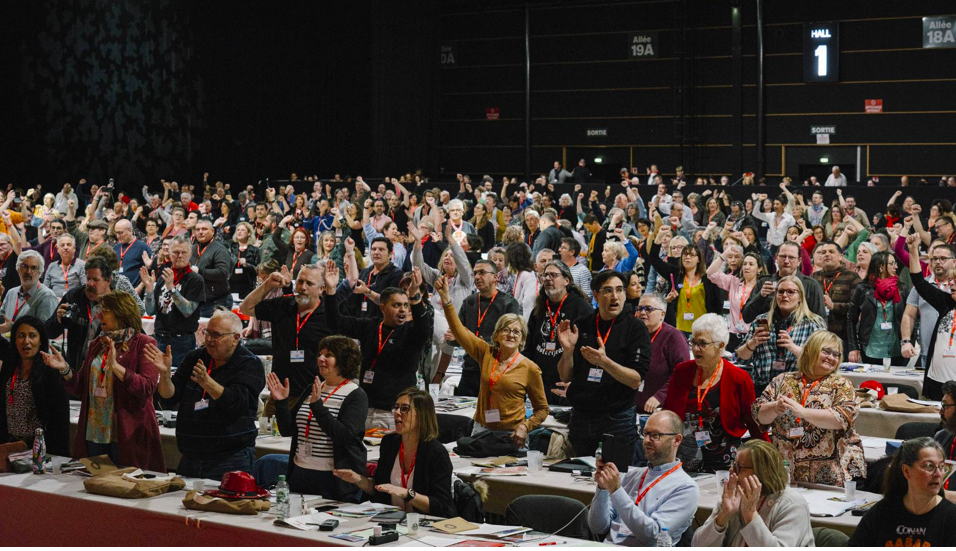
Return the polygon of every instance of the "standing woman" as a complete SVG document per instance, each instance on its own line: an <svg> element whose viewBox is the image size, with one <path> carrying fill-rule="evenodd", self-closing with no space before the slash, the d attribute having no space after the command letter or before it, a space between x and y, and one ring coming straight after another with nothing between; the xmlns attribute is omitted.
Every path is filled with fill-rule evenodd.
<svg viewBox="0 0 956 551"><path fill-rule="evenodd" d="M147 218L145 224L145 236L144 241L149 248L152 255L158 254L162 244L162 239L159 235L159 230L158 221L153 218Z"/></svg>
<svg viewBox="0 0 956 551"><path fill-rule="evenodd" d="M948 284L949 292L945 292L928 282L919 267L919 234L908 235L906 241L909 251L910 270L916 293L939 313L926 355L926 370L924 376L923 394L931 400L941 400L943 396L943 383L956 379L956 355L954 349L956 330L956 281L949 279ZM939 251L949 245L940 245L934 250ZM952 273L948 277L953 278Z"/></svg>
<svg viewBox="0 0 956 551"><path fill-rule="evenodd" d="M332 475L333 469L347 469L360 472L366 467L367 451L363 443L368 406L368 398L364 391L352 380L358 377L362 356L357 344L352 339L339 335L327 336L319 343L317 360L319 373L311 387L306 387L301 396L291 402L298 405L297 411L290 411L290 389L288 377L282 384L275 373L269 373L267 383L271 396L276 402L276 419L282 436L292 435L287 476L291 492L321 495L329 499L356 503L360 502L361 492L357 486Z"/></svg>
<svg viewBox="0 0 956 551"><path fill-rule="evenodd" d="M742 308L754 290L758 279L768 274L759 254L752 252L745 254L740 271L740 278L725 272L721 269L725 263L724 257L727 253L717 254L708 269L708 279L720 288L728 293L728 299L730 307L730 337L727 349L731 351L736 350L749 330L750 324L744 322L742 315Z"/></svg>
<svg viewBox="0 0 956 551"><path fill-rule="evenodd" d="M848 358L850 362L860 362L872 364L881 364L883 358L901 358L901 324L906 305L902 297L909 291L901 285L897 276L897 263L895 257L890 252L882 251L872 255L866 276L861 284L854 289L849 305L847 332L849 351Z"/></svg>
<svg viewBox="0 0 956 551"><path fill-rule="evenodd" d="M43 322L32 316L23 316L14 322L11 331L13 343L0 336L0 357L2 364L0 371L0 384L5 391L0 402L0 444L22 440L28 448L32 447L36 429L44 429L46 443L49 454L69 457L69 399L63 385L61 373L46 364L39 352L49 350L49 339Z"/></svg>
<svg viewBox="0 0 956 551"><path fill-rule="evenodd" d="M662 240L669 236L670 232L666 230L660 233L652 246L648 256L652 265L658 273L658 281L664 280L670 282L670 290L666 297L668 304L665 321L689 336L694 322L708 312L721 312L723 308L723 301L719 287L707 279L701 251L696 244L689 244L683 247L679 259L679 263L676 267L660 258L660 247Z"/></svg>
<svg viewBox="0 0 956 551"><path fill-rule="evenodd" d="M531 259L531 249L522 242L509 244L506 250L506 260L510 273L515 275L514 288L509 290L513 296L522 307L522 318L526 323L532 311L539 289L539 283Z"/></svg>
<svg viewBox="0 0 956 551"><path fill-rule="evenodd" d="M404 511L422 513L443 518L451 518L457 515L451 492L452 465L447 451L438 439L438 422L431 396L423 390L412 387L400 392L393 408L396 431L383 437L380 448L380 457L374 477L370 478L350 469L334 469L333 474L348 483L357 485L372 501L394 505Z"/></svg>
<svg viewBox="0 0 956 551"><path fill-rule="evenodd" d="M869 271L869 265L874 254L878 252L876 246L866 240L859 245L856 254L856 263L855 270L861 279L866 279Z"/></svg>
<svg viewBox="0 0 956 551"><path fill-rule="evenodd" d="M254 246L253 227L247 222L241 222L236 225L231 245L231 256L235 261L229 281L230 289L242 299L256 287L256 268L260 259L258 247Z"/></svg>
<svg viewBox="0 0 956 551"><path fill-rule="evenodd" d="M335 234L332 230L321 232L318 239L317 248L316 261L321 260L326 260L330 258L338 263L341 259L341 255L338 259L332 256L336 246L336 239Z"/></svg>
<svg viewBox="0 0 956 551"><path fill-rule="evenodd" d="M834 204L829 211L828 215L824 215L823 225L826 239L834 239L843 220L844 212L840 205Z"/></svg>
<svg viewBox="0 0 956 551"><path fill-rule="evenodd" d="M301 267L312 263L314 253L311 249L311 237L309 233L306 229L299 227L293 231L289 244L290 248L285 264L292 274L294 279L297 277Z"/></svg>
<svg viewBox="0 0 956 551"><path fill-rule="evenodd" d="M480 252L486 253L496 244L496 229L494 225L491 221L490 215L487 211L487 208L483 202L476 202L474 208L474 216L470 222L475 228L478 236L482 238L483 242Z"/></svg>
<svg viewBox="0 0 956 551"><path fill-rule="evenodd" d="M491 338L492 345L472 334L460 321L450 297L447 282L443 277L435 281L435 288L440 296L450 330L464 350L480 364L481 376L473 435L489 430L510 431L516 450L524 446L528 434L547 418L549 411L540 368L532 361L521 354L527 339L527 326L521 317L515 314L504 314L498 320ZM525 418L525 399L530 399L534 412L530 419Z"/></svg>
<svg viewBox="0 0 956 551"><path fill-rule="evenodd" d="M47 365L64 373L65 387L70 394L80 397L81 407L72 453L73 457L88 457L107 454L116 465L135 466L145 470L165 472L164 456L152 398L158 381L159 372L142 351L147 344L157 345L153 338L142 333L140 310L136 302L128 292L113 291L100 298L102 335L90 343L88 354L79 370L74 372L60 353L55 348L53 354L40 353Z"/></svg>

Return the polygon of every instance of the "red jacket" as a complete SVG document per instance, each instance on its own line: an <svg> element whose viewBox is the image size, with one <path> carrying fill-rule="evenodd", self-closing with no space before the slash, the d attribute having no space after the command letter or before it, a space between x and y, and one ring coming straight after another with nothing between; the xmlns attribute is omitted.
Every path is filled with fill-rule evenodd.
<svg viewBox="0 0 956 551"><path fill-rule="evenodd" d="M121 466L134 466L146 470L166 472L159 429L153 404L153 396L158 380L158 369L146 359L143 349L146 344L157 344L151 336L140 333L130 339L127 351L122 353L117 349L117 362L127 370L124 380L113 378L113 391L117 440ZM87 415L89 398L90 368L92 359L104 352L99 342L93 340L83 365L64 386L70 394L81 397L81 408L73 445L73 454L75 458L87 457L86 436Z"/></svg>
<svg viewBox="0 0 956 551"><path fill-rule="evenodd" d="M720 412L721 422L727 433L735 437L740 437L749 429L751 437L767 438L752 417L751 406L755 399L755 391L752 379L748 373L723 358L723 369L720 381ZM666 400L662 407L675 413L683 420L686 415L688 394L695 386L698 367L695 360L690 360L677 365L672 376Z"/></svg>

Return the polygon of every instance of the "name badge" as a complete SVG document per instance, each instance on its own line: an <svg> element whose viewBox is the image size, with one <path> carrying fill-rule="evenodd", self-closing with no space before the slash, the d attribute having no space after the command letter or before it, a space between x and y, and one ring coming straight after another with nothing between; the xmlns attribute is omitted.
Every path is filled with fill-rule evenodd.
<svg viewBox="0 0 956 551"><path fill-rule="evenodd" d="M892 322L881 322L880 325L880 329L883 331L890 331L894 328Z"/></svg>
<svg viewBox="0 0 956 551"><path fill-rule="evenodd" d="M105 388L99 387L101 388L95 388L94 391L94 396L98 398L106 398L107 396L107 392L106 388Z"/></svg>
<svg viewBox="0 0 956 551"><path fill-rule="evenodd" d="M545 350L548 351L555 351L556 349L556 343L552 342L547 342L549 343L545 343Z"/></svg>
<svg viewBox="0 0 956 551"><path fill-rule="evenodd" d="M708 430L701 430L699 431L695 431L695 439L697 442L698 446L703 446L707 444L711 443L712 439Z"/></svg>
<svg viewBox="0 0 956 551"><path fill-rule="evenodd" d="M363 300L362 304L361 305L361 312L367 312L368 308L368 304L366 300Z"/></svg>
<svg viewBox="0 0 956 551"><path fill-rule="evenodd" d="M589 373L587 379L588 382L601 382L604 370L600 368L590 368Z"/></svg>
<svg viewBox="0 0 956 551"><path fill-rule="evenodd" d="M830 313L830 309L829 308L825 308L825 312L828 317Z"/></svg>
<svg viewBox="0 0 956 551"><path fill-rule="evenodd" d="M786 363L783 361L776 361L772 362L772 370L775 371L784 371L786 368Z"/></svg>
<svg viewBox="0 0 956 551"><path fill-rule="evenodd" d="M235 274L243 274L243 268L239 267L234 270Z"/></svg>
<svg viewBox="0 0 956 551"><path fill-rule="evenodd" d="M299 449L300 453L299 455L305 457L312 457L312 444L307 442L301 445Z"/></svg>
<svg viewBox="0 0 956 551"><path fill-rule="evenodd" d="M374 374L375 372L371 370L367 370L363 377L363 383L370 384L373 382L374 378Z"/></svg>
<svg viewBox="0 0 956 551"><path fill-rule="evenodd" d="M801 427L795 427L790 429L788 434L790 438L795 438L802 437L804 434L804 429L801 425Z"/></svg>
<svg viewBox="0 0 956 551"><path fill-rule="evenodd" d="M943 350L942 355L945 358L951 358L956 357L956 349L950 348Z"/></svg>
<svg viewBox="0 0 956 551"><path fill-rule="evenodd" d="M194 407L194 411L199 411L207 409L209 406L209 399L202 399L198 401L196 401Z"/></svg>
<svg viewBox="0 0 956 551"><path fill-rule="evenodd" d="M489 409L485 411L484 417L485 423L498 423L501 421L500 417L500 413L498 409Z"/></svg>
<svg viewBox="0 0 956 551"><path fill-rule="evenodd" d="M291 350L290 353L290 362L297 363L301 363L305 361L305 350Z"/></svg>
<svg viewBox="0 0 956 551"><path fill-rule="evenodd" d="M645 382L643 379L638 389L638 392L643 392L645 386Z"/></svg>
<svg viewBox="0 0 956 551"><path fill-rule="evenodd" d="M687 321L691 321L694 320L694 313L690 312L685 312L683 315L683 319Z"/></svg>

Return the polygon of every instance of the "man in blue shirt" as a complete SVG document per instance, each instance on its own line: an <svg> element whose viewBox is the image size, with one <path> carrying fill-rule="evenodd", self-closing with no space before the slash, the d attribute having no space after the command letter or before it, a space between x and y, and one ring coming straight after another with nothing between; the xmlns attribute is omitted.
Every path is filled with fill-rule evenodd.
<svg viewBox="0 0 956 551"><path fill-rule="evenodd" d="M149 257L153 256L149 247L144 241L136 238L133 233L133 227L130 221L123 219L116 222L114 229L117 240L114 250L120 262L122 275L126 276L134 288L140 284L140 268L145 266L143 258L144 253Z"/></svg>

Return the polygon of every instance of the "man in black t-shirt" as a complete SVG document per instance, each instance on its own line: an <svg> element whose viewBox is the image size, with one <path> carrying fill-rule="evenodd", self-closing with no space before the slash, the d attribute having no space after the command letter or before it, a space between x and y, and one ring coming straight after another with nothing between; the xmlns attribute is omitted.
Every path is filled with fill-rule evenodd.
<svg viewBox="0 0 956 551"><path fill-rule="evenodd" d="M598 302L598 312L578 319L572 324L567 321L560 322L557 338L563 352L558 364L558 370L561 380L569 383L567 397L573 409L569 429L569 440L577 456L593 456L603 434L608 433L619 437L633 448L637 441L635 394L649 368L651 346L647 330L642 322L628 313L623 313L626 296L626 278L617 271L607 270L596 275L591 284Z"/></svg>
<svg viewBox="0 0 956 551"><path fill-rule="evenodd" d="M388 287L398 287L403 275L403 271L391 263L393 245L391 241L384 237L375 237L369 247L372 265L361 271L356 279L354 275L349 275L349 286L356 292L341 300L347 307L348 312L352 315L362 318L380 319L383 313L368 296L380 294ZM344 259L348 264L346 273L355 274L357 270L352 271L355 263L354 254L354 249L347 249Z"/></svg>
<svg viewBox="0 0 956 551"><path fill-rule="evenodd" d="M956 381L947 381L942 386L942 394L940 412L943 428L936 433L934 439L941 445L946 460L953 460L956 455ZM956 484L947 481L945 488L945 496L949 501L956 502Z"/></svg>
<svg viewBox="0 0 956 551"><path fill-rule="evenodd" d="M147 314L155 316L154 336L160 349L165 352L167 346L171 349L173 366L178 366L188 352L196 348L196 332L199 326L200 311L199 306L205 299L204 285L202 277L192 271L189 264L190 250L189 240L182 236L178 236L170 240L169 247L171 264L162 266L154 276L144 266L140 270L140 277L145 286L146 310Z"/></svg>

